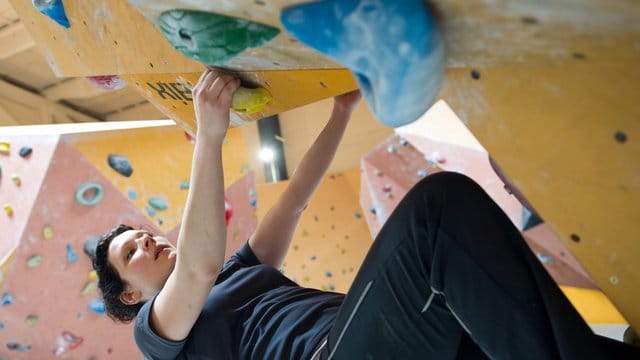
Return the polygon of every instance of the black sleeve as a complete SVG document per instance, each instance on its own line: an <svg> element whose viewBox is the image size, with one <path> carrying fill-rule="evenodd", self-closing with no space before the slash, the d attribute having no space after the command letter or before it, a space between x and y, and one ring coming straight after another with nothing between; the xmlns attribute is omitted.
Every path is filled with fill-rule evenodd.
<svg viewBox="0 0 640 360"><path fill-rule="evenodd" d="M253 266L261 264L260 262L249 245L248 241L231 257L230 261L235 261L239 263L243 266Z"/></svg>

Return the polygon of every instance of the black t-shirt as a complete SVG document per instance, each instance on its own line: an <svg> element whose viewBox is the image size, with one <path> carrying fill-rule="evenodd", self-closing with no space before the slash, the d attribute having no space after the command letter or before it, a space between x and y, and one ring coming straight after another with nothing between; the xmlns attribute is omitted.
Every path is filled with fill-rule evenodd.
<svg viewBox="0 0 640 360"><path fill-rule="evenodd" d="M275 268L260 263L247 243L224 265L204 305L200 315L187 338L177 342L164 339L155 333L150 325L149 314L154 298L143 306L135 321L134 334L136 342L145 357L152 359L252 359L260 360L309 359L322 338L328 333L344 298L341 294L300 287Z"/></svg>

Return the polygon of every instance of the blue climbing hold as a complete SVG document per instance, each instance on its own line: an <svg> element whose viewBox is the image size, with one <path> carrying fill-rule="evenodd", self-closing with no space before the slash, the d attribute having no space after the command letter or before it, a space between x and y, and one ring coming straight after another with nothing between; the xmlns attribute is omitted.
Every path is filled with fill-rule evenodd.
<svg viewBox="0 0 640 360"><path fill-rule="evenodd" d="M47 16L60 25L66 28L70 28L70 24L65 11L62 0L33 0L32 3L35 8L43 14Z"/></svg>
<svg viewBox="0 0 640 360"><path fill-rule="evenodd" d="M130 177L133 173L133 169L127 157L125 156L113 154L108 154L108 162L109 166L117 172L126 177Z"/></svg>
<svg viewBox="0 0 640 360"><path fill-rule="evenodd" d="M4 306L12 304L13 300L13 299L12 295L7 292L5 292L2 297L1 302L2 305Z"/></svg>
<svg viewBox="0 0 640 360"><path fill-rule="evenodd" d="M20 156L23 158L25 158L29 156L32 152L33 151L31 147L27 146L24 146L20 148L19 152L19 156Z"/></svg>
<svg viewBox="0 0 640 360"><path fill-rule="evenodd" d="M105 305L103 301L99 299L94 299L88 303L88 306L90 310L97 314L104 314L106 311Z"/></svg>
<svg viewBox="0 0 640 360"><path fill-rule="evenodd" d="M135 189L131 188L129 188L128 191L128 198L133 201L137 199L137 193Z"/></svg>
<svg viewBox="0 0 640 360"><path fill-rule="evenodd" d="M416 120L428 110L439 92L444 72L444 47L433 18L422 0L328 0L300 4L284 9L281 14L281 21L286 30L295 38L348 68L353 72L365 98L378 120L388 126L401 126Z"/></svg>
<svg viewBox="0 0 640 360"><path fill-rule="evenodd" d="M156 212L153 208L149 206L145 206L145 210L146 210L149 217L153 217L156 216Z"/></svg>
<svg viewBox="0 0 640 360"><path fill-rule="evenodd" d="M188 181L183 181L180 185L180 190L188 190L190 187L190 182Z"/></svg>
<svg viewBox="0 0 640 360"><path fill-rule="evenodd" d="M76 253L71 246L71 244L66 244L66 255L68 263L72 264L76 263L78 258Z"/></svg>

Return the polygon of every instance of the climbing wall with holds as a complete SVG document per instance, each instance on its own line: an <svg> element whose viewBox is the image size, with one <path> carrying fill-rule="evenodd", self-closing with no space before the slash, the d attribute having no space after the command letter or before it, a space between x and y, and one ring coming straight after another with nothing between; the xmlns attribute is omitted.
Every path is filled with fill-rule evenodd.
<svg viewBox="0 0 640 360"><path fill-rule="evenodd" d="M347 291L372 241L358 201L358 187L359 171L356 169L345 172L328 175L324 179L302 215L284 264L281 271L302 286L340 292ZM258 207L258 219L262 217L289 183L285 181L274 184L261 184L257 186L257 192L260 203Z"/></svg>
<svg viewBox="0 0 640 360"><path fill-rule="evenodd" d="M43 12L26 2L12 0L12 4L36 40L45 49L50 66L61 76L108 77L116 75L127 84L134 87L167 115L192 132L196 128L190 90L206 66L222 67L234 73L243 80L243 89L234 96L232 124L237 125L281 112L355 89L357 85L349 71L283 32L278 19L279 9L290 2L268 2L241 1L237 2L149 1L130 1L135 7L125 1L97 1L57 0L56 14L63 14L69 26L61 25L52 11ZM130 24L136 24L133 32Z"/></svg>
<svg viewBox="0 0 640 360"><path fill-rule="evenodd" d="M116 324L106 317L96 287L97 280L84 250L101 235L120 222L144 228L154 233L164 234L175 243L181 225L169 213L182 211L188 185L189 161L183 161L182 156L191 156L193 146L182 130L176 127L136 129L123 137L121 147L115 146L114 132L109 132L39 136L13 136L0 138L0 162L3 172L0 182L0 200L13 211L0 214L1 233L0 274L0 358L27 359L51 357L97 359L112 357L125 359L141 357L133 340L131 326ZM232 130L225 144L229 169L226 181L230 185L225 193L227 212L227 257L237 250L255 229L257 198L253 173L243 166L240 160L245 151ZM127 151L131 145L146 157L140 158ZM157 147L157 143L162 143L162 152Z"/></svg>
<svg viewBox="0 0 640 360"><path fill-rule="evenodd" d="M94 133L72 134L64 136L65 141L71 143L126 197L151 219L164 231L168 232L180 223L189 184L193 144L188 136L177 126L133 129L103 132L99 134ZM225 161L225 184L230 185L249 172L249 160L245 144L239 129L230 129L223 145L223 154Z"/></svg>
<svg viewBox="0 0 640 360"><path fill-rule="evenodd" d="M10 261L11 255L18 244L20 236L25 226L25 219L30 212L43 180L50 160L53 155L57 142L57 137L35 136L30 138L0 137L0 204L2 208L0 215L0 287L6 278L7 272L7 265ZM30 154L26 156L20 156L21 150L26 148L32 149ZM39 144L34 151L34 144Z"/></svg>
<svg viewBox="0 0 640 360"><path fill-rule="evenodd" d="M2 288L2 303L0 307L0 337L2 344L0 355L10 358L40 358L50 356L69 356L82 358L115 356L119 358L132 358L138 356L128 326L116 327L104 318L103 306L98 297L89 259L83 252L83 245L88 238L103 233L112 227L114 221L134 224L158 231L153 223L132 204L73 147L54 136L41 143L33 141L32 163L25 167L24 183L28 183L30 177L43 179L32 189L34 196L26 213L16 211L12 220L21 224L21 231L15 238L17 245L13 258L6 266L5 282ZM85 199L95 199L82 204L76 201L76 193L86 183L94 184L95 188L84 193ZM39 159L37 154L46 152L48 141L56 145L51 158Z"/></svg>
<svg viewBox="0 0 640 360"><path fill-rule="evenodd" d="M491 166L487 152L451 110L445 102L440 101L415 123L395 129L397 135L391 137L376 147L362 159L361 200L363 209L367 209L366 218L371 231L375 235L406 192L422 177L443 170L465 174L477 182L500 207L522 233L524 239L534 254L567 296L583 317L590 325L627 323L618 310L607 298L549 224L538 218L535 222L530 221L531 212L521 203L509 186L504 183Z"/></svg>

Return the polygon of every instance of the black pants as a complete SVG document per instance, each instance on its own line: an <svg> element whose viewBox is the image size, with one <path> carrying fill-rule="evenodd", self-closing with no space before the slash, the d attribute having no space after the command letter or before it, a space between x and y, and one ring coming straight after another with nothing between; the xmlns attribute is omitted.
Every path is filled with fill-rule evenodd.
<svg viewBox="0 0 640 360"><path fill-rule="evenodd" d="M638 352L624 344L596 336L586 324L526 245L520 233L502 211L479 186L467 177L454 173L437 173L424 179L413 188L400 203L379 233L356 277L328 337L328 342L322 353L322 359L356 360L361 359L591 359L611 359Z"/></svg>

